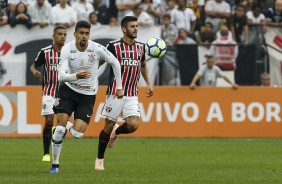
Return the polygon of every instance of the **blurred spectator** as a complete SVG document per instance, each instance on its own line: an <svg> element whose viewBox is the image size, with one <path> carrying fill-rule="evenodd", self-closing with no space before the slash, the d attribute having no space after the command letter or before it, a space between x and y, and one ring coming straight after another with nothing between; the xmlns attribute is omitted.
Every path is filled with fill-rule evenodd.
<svg viewBox="0 0 282 184"><path fill-rule="evenodd" d="M77 21L81 21L82 20L86 21L90 19L89 18L90 13L94 11L93 5L86 0L77 0L72 6L72 8L76 11L77 17Z"/></svg>
<svg viewBox="0 0 282 184"><path fill-rule="evenodd" d="M249 29L249 43L252 44L261 44L263 43L261 31L265 32L266 28L266 20L264 14L262 14L262 8L259 4L255 4L252 8L252 11L248 11L247 14Z"/></svg>
<svg viewBox="0 0 282 184"><path fill-rule="evenodd" d="M225 2L227 2L230 6L231 11L232 13L235 8L236 6L236 1L234 0L225 0Z"/></svg>
<svg viewBox="0 0 282 184"><path fill-rule="evenodd" d="M277 26L281 27L282 25L282 0L277 0L275 3L275 4L274 8L269 8L266 14L267 21L267 25L270 26Z"/></svg>
<svg viewBox="0 0 282 184"><path fill-rule="evenodd" d="M213 25L215 33L216 32L219 30L219 25L220 21L226 19L230 17L231 13L230 5L223 0L208 0L205 7L206 17L206 22L211 22Z"/></svg>
<svg viewBox="0 0 282 184"><path fill-rule="evenodd" d="M261 86L270 86L271 84L270 75L268 73L264 72L265 73L262 73L260 77L261 79Z"/></svg>
<svg viewBox="0 0 282 184"><path fill-rule="evenodd" d="M221 20L219 24L219 29L216 34L216 39L219 38L221 38L222 37L221 32L222 28L227 27L228 27L227 24L226 20ZM228 34L228 36L227 36L229 39L233 39L232 33L229 29Z"/></svg>
<svg viewBox="0 0 282 184"><path fill-rule="evenodd" d="M0 26L2 26L8 24L8 20L7 11L8 6L7 1L3 0L1 0L0 3L1 3L0 6Z"/></svg>
<svg viewBox="0 0 282 184"><path fill-rule="evenodd" d="M139 26L149 26L153 25L153 20L151 16L143 10L142 5L141 7L141 3L138 3L138 4L134 6L132 11L125 15L128 16L134 16L138 18L138 22L137 20Z"/></svg>
<svg viewBox="0 0 282 184"><path fill-rule="evenodd" d="M204 23L204 14L203 9L199 4L199 0L192 0L187 6L192 9L196 17L196 24L195 29L196 31L200 30L201 27Z"/></svg>
<svg viewBox="0 0 282 184"><path fill-rule="evenodd" d="M14 12L15 12L16 6L17 4L21 2L26 6L27 6L32 3L33 0L8 0L8 9L9 15Z"/></svg>
<svg viewBox="0 0 282 184"><path fill-rule="evenodd" d="M172 22L178 29L183 28L187 31L188 35L190 36L194 35L194 32L196 24L196 17L194 13L190 8L186 8L185 0L178 0L178 9L173 9L171 12L171 20Z"/></svg>
<svg viewBox="0 0 282 184"><path fill-rule="evenodd" d="M232 38L228 38L228 35L229 29L225 26L226 27L222 27L220 32L221 36L221 37L216 39L212 44L211 48L210 49L210 54L214 56L215 56L216 64L218 66L223 70L234 70L236 67L236 59L238 52L238 48L235 41L234 42Z"/></svg>
<svg viewBox="0 0 282 184"><path fill-rule="evenodd" d="M204 26L202 26L199 32L196 32L196 41L200 44L208 44L208 48L210 43L211 44L215 39L215 35L213 31L213 26L210 22L206 22Z"/></svg>
<svg viewBox="0 0 282 184"><path fill-rule="evenodd" d="M242 0L241 4L245 6L246 8L246 12L251 11L252 11L252 6L256 4L257 4L256 0Z"/></svg>
<svg viewBox="0 0 282 184"><path fill-rule="evenodd" d="M257 3L261 5L262 7L262 11L263 13L267 12L269 8L273 8L275 5L275 1L278 1L276 0L257 0Z"/></svg>
<svg viewBox="0 0 282 184"><path fill-rule="evenodd" d="M48 0L48 1L51 5L52 7L56 5L57 1L58 0Z"/></svg>
<svg viewBox="0 0 282 184"><path fill-rule="evenodd" d="M177 8L176 4L176 0L162 0L164 1L163 8L165 12L165 14L170 14L173 9Z"/></svg>
<svg viewBox="0 0 282 184"><path fill-rule="evenodd" d="M233 40L234 40L239 44L243 44L246 46L248 43L248 33L249 35L248 21L245 10L245 6L243 5L238 5L235 10L235 13L230 17L229 21L229 25L232 32Z"/></svg>
<svg viewBox="0 0 282 184"><path fill-rule="evenodd" d="M72 7L71 7L67 4L67 0L59 0L59 3L55 6L52 9L52 22L55 26L60 25L62 25L68 28L69 28L75 25L77 21L77 15L75 11L74 11Z"/></svg>
<svg viewBox="0 0 282 184"><path fill-rule="evenodd" d="M116 6L118 10L118 20L122 20L123 17L129 13L130 13L133 8L139 3L140 3L141 0L116 0Z"/></svg>
<svg viewBox="0 0 282 184"><path fill-rule="evenodd" d="M193 39L188 37L187 31L183 28L180 28L178 31L178 36L175 41L175 44L196 44L196 43Z"/></svg>
<svg viewBox="0 0 282 184"><path fill-rule="evenodd" d="M10 17L10 25L11 27L15 27L17 24L21 24L26 26L29 30L32 26L32 23L30 15L27 12L27 6L23 3L21 2L17 4L15 8L15 12L12 13Z"/></svg>
<svg viewBox="0 0 282 184"><path fill-rule="evenodd" d="M102 2L102 0L96 0L93 2L93 6L98 18L98 21L102 24L109 24L110 17L110 13L108 8L105 3Z"/></svg>
<svg viewBox="0 0 282 184"><path fill-rule="evenodd" d="M49 25L51 21L51 13L52 7L50 3L46 0L35 0L37 1L33 1L28 7L28 13L30 14L33 25L39 25L40 28L43 28Z"/></svg>
<svg viewBox="0 0 282 184"><path fill-rule="evenodd" d="M163 13L162 7L161 4L161 0L142 0L141 3L141 5L144 11L148 13L150 16L151 14L152 19L153 19L155 24L157 25L160 24L160 18Z"/></svg>
<svg viewBox="0 0 282 184"><path fill-rule="evenodd" d="M161 27L161 37L165 42L167 46L173 46L178 35L178 30L175 25L171 23L171 18L169 14L165 14L162 18L163 25Z"/></svg>
<svg viewBox="0 0 282 184"><path fill-rule="evenodd" d="M238 85L232 82L228 77L224 75L223 71L218 67L215 64L215 58L212 56L207 56L206 64L201 66L198 71L195 75L190 85L190 88L193 89L196 87L196 83L200 78L200 85L203 86L216 86L217 80L220 76L221 77L227 82L235 89L239 88L238 87Z"/></svg>
<svg viewBox="0 0 282 184"><path fill-rule="evenodd" d="M101 25L98 21L98 17L96 13L95 12L91 12L89 15L89 22L91 25L92 26L97 26Z"/></svg>
<svg viewBox="0 0 282 184"><path fill-rule="evenodd" d="M118 26L118 24L119 26L118 21L116 17L111 17L110 20L109 25L112 26Z"/></svg>

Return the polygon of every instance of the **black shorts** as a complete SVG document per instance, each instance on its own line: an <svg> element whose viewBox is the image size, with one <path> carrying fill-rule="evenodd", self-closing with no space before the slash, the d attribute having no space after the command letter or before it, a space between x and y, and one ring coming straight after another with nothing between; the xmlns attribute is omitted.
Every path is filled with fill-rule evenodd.
<svg viewBox="0 0 282 184"><path fill-rule="evenodd" d="M57 96L59 101L58 105L54 106L54 109L56 113L67 113L70 117L74 111L74 119L80 119L84 121L88 124L89 124L91 116L93 112L93 107L95 103L95 101L96 95L86 95L78 93L69 88L66 84L61 84L59 88L58 96Z"/></svg>

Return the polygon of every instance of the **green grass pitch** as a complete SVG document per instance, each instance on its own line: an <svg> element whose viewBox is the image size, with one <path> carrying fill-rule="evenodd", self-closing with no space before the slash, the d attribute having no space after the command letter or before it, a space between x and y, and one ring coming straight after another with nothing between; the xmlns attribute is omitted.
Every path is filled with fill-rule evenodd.
<svg viewBox="0 0 282 184"><path fill-rule="evenodd" d="M52 162L42 162L42 139L36 138L0 138L0 184L13 184L17 183L26 184L37 183L60 184L83 183L127 184L125 183L136 184L171 184L179 183L188 184L201 184L205 183L210 184L240 184L261 184L282 183L282 139L233 139L201 138L125 138L123 137L118 140L116 147L106 152L105 167L106 171L94 171L94 162L97 151L97 139L91 138L74 139L68 138L64 139L63 149L61 155L60 170L60 174L48 174Z"/></svg>

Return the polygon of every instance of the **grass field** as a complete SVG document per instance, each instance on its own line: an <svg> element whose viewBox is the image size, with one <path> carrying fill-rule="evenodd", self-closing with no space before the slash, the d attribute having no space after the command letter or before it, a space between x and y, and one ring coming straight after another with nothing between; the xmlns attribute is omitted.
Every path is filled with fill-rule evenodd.
<svg viewBox="0 0 282 184"><path fill-rule="evenodd" d="M154 184L175 183L180 183L191 184L196 183L233 184L263 183L267 184L276 183L282 184L282 139L229 139L201 138L197 139L191 138L120 138L115 148L107 151L105 163L105 171L94 171L94 162L97 151L97 139L85 138L78 140L69 138L65 139L61 156L60 174L48 174L51 163L41 162L42 146L42 141L38 138L0 138L0 184L17 183L24 183L28 184L33 183L67 184L74 183L96 183L117 184L136 183L141 184L150 183Z"/></svg>

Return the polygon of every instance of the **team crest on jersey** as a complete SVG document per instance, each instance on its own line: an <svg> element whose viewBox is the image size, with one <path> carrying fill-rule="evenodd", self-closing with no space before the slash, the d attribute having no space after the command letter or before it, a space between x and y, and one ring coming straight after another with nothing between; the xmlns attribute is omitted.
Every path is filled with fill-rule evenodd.
<svg viewBox="0 0 282 184"><path fill-rule="evenodd" d="M88 62L89 60L89 63L94 63L95 59L95 54L93 53L87 56L89 56Z"/></svg>
<svg viewBox="0 0 282 184"><path fill-rule="evenodd" d="M42 107L43 110L45 110L47 105L45 104L43 104Z"/></svg>
<svg viewBox="0 0 282 184"><path fill-rule="evenodd" d="M105 111L108 113L112 111L112 107L108 106L106 106Z"/></svg>

